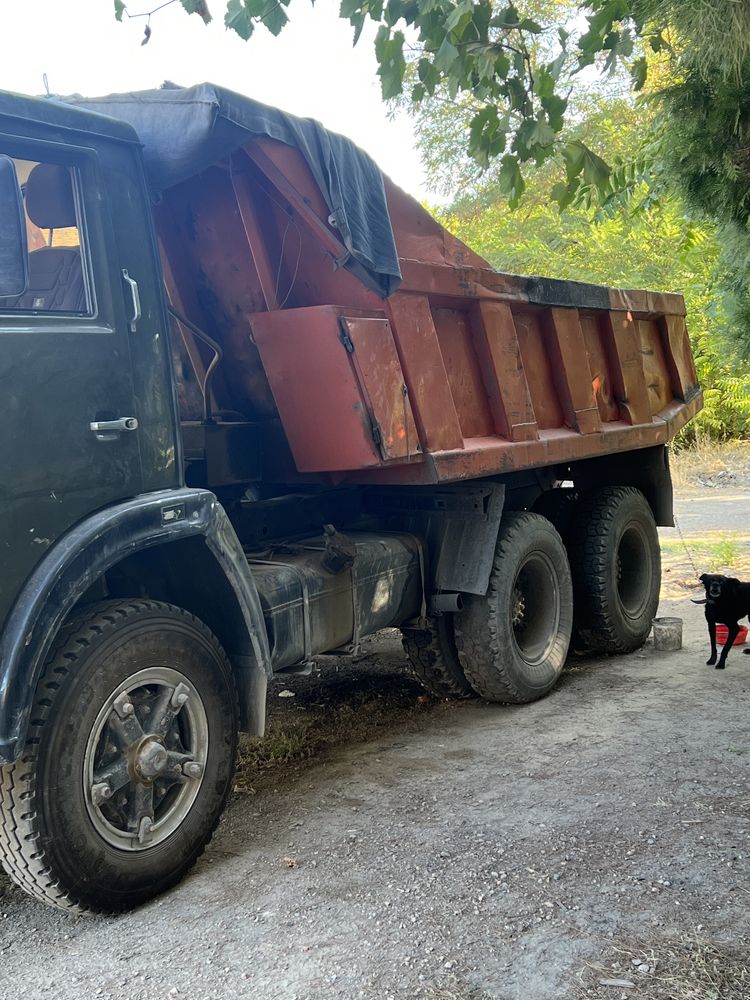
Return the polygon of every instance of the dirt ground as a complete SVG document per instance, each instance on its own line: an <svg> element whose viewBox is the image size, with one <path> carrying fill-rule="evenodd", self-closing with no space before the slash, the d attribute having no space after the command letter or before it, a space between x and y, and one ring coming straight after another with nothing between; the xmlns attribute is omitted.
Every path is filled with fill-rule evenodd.
<svg viewBox="0 0 750 1000"><path fill-rule="evenodd" d="M554 1000L747 1000L750 996L750 659L734 651L723 674L708 667L702 609L690 603L695 573L676 529L664 530L665 582L661 613L684 618L684 649L678 653L657 653L651 643L628 658L571 660L553 694L534 705L508 708L479 702L433 702L407 677L397 632L369 639L358 662L324 657L314 678L290 677L271 691L269 733L264 741L244 740L234 799L206 855L183 885L134 913L116 918L72 918L39 905L0 876L0 999L77 998L228 1000L241 997L268 1000ZM681 479L677 511L686 543L699 568L725 568L750 558L750 532L741 530L750 495L750 480L714 488Z"/></svg>

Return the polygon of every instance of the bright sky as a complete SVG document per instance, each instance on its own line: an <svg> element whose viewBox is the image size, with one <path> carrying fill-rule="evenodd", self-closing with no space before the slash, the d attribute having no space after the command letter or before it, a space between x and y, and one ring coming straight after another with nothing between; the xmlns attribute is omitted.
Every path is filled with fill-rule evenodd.
<svg viewBox="0 0 750 1000"><path fill-rule="evenodd" d="M301 116L315 117L331 130L345 134L370 153L385 172L410 193L422 199L428 195L418 154L414 147L412 123L404 116L391 122L381 99L371 35L365 32L356 49L351 46L352 28L337 16L339 0L317 0L314 10L308 0L291 0L290 22L277 39L260 27L247 43L222 26L226 0L208 0L215 21L206 27L197 15L187 16L177 2L156 13L151 20L153 34L148 44L141 48L145 19L115 21L113 0L0 0L0 36L4 53L0 67L0 88L27 94L43 94L43 74L47 74L51 92L58 94L80 93L89 96L157 87L166 79L183 86L210 81ZM133 14L154 9L161 0L130 0L127 7Z"/></svg>

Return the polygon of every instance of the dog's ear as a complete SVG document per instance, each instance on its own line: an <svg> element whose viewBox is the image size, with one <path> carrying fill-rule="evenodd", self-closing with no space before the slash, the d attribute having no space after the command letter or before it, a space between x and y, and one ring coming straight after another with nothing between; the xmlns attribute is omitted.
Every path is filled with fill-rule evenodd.
<svg viewBox="0 0 750 1000"><path fill-rule="evenodd" d="M708 580L708 578L707 574L701 574L699 577L699 581L705 586Z"/></svg>
<svg viewBox="0 0 750 1000"><path fill-rule="evenodd" d="M739 579L730 577L725 577L723 581L723 586L730 590L734 591L740 586L741 582Z"/></svg>

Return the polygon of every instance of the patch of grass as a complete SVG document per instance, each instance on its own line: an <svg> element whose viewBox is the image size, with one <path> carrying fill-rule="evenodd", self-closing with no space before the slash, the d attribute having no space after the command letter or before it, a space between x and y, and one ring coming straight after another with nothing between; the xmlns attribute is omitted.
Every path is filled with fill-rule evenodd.
<svg viewBox="0 0 750 1000"><path fill-rule="evenodd" d="M642 1000L747 1000L750 995L750 963L747 940L739 941L732 949L714 944L696 933L676 939L652 944L613 946L611 954L601 963L589 963L580 976L579 1000L612 1000L616 993L613 988L599 985L599 979L627 979L635 984L634 990L622 988L621 993ZM649 972L639 972L636 963L646 963Z"/></svg>
<svg viewBox="0 0 750 1000"><path fill-rule="evenodd" d="M263 738L241 737L235 786L238 791L258 791L265 783L278 780L280 773L301 769L305 761L321 759L334 748L366 741L407 726L421 726L428 715L449 708L450 704L427 699L421 686L400 670L405 658L398 641L375 658L366 656L359 662L330 658L309 677L288 676L269 687L266 733ZM281 686L294 692L294 697L278 697Z"/></svg>
<svg viewBox="0 0 750 1000"><path fill-rule="evenodd" d="M711 563L711 567L713 571L723 568L730 568L737 562L741 549L740 544L736 537L732 536L723 538L713 544L712 548Z"/></svg>
<svg viewBox="0 0 750 1000"><path fill-rule="evenodd" d="M750 539L742 538L734 534L722 535L691 536L687 538L690 553L689 557L680 538L660 538L662 556L662 598L683 596L687 592L697 591L701 588L696 579L697 574L690 560L690 555L699 572L724 572L742 579L750 579Z"/></svg>
<svg viewBox="0 0 750 1000"><path fill-rule="evenodd" d="M276 723L271 725L263 738L245 741L240 748L240 770L248 769L259 770L281 764L286 764L312 756L316 748L316 741L308 726L303 723L295 728L289 729Z"/></svg>

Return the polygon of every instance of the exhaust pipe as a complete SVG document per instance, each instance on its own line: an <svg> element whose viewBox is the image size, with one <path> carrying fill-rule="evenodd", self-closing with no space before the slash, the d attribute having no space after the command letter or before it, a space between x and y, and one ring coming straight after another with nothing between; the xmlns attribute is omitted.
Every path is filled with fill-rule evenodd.
<svg viewBox="0 0 750 1000"><path fill-rule="evenodd" d="M463 601L461 593L438 593L432 595L429 602L430 611L435 614L454 613L463 610Z"/></svg>

